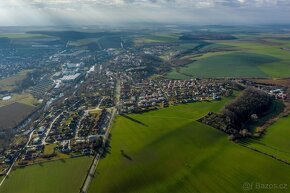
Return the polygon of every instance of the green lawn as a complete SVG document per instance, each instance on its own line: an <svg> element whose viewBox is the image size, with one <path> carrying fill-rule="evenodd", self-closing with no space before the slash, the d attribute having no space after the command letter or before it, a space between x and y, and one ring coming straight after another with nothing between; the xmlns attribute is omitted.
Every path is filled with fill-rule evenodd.
<svg viewBox="0 0 290 193"><path fill-rule="evenodd" d="M111 147L110 152L105 159L101 161L98 167L95 178L90 187L89 193L156 193L180 192L185 193L199 192L202 193L210 192L211 193L244 192L242 186L244 182L275 183L290 183L290 166L263 155L247 149L228 140L225 134L213 128L197 122L196 120L210 111L218 111L227 103L229 99L220 102L202 103L196 103L178 106L151 112L140 114L133 114L128 118L120 116L115 121L112 131ZM257 192L286 192L278 190L268 190L266 191L254 191Z"/></svg>
<svg viewBox="0 0 290 193"><path fill-rule="evenodd" d="M55 152L55 148L58 146L55 144L48 144L50 145L45 145L44 150L44 155L50 155L54 153Z"/></svg>
<svg viewBox="0 0 290 193"><path fill-rule="evenodd" d="M0 193L79 193L81 187L88 170L91 163L92 159L91 157L82 157L78 158L75 158L58 161L54 161L38 165L29 166L23 169L18 169L12 172L11 173L4 183L2 187L0 187Z"/></svg>

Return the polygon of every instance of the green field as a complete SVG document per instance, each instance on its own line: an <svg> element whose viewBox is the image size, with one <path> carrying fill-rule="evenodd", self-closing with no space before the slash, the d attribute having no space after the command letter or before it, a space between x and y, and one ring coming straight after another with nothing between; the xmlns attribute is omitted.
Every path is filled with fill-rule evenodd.
<svg viewBox="0 0 290 193"><path fill-rule="evenodd" d="M0 81L0 91L1 91L5 90L10 91L16 88L17 85L27 77L27 73L31 71L29 70L24 70L20 72L15 75L8 78L2 79Z"/></svg>
<svg viewBox="0 0 290 193"><path fill-rule="evenodd" d="M206 57L199 60L188 65L187 67L181 68L180 73L188 76L195 77L207 77L205 78L214 77L269 77L266 73L261 70L259 65L264 64L270 63L278 61L278 59L270 56L260 54L256 54L243 52L236 52L230 53L225 54ZM175 75L172 73L168 75L173 79Z"/></svg>
<svg viewBox="0 0 290 193"><path fill-rule="evenodd" d="M290 148L290 139L289 141L290 135L290 117L288 116L289 117L281 118L274 124L267 129L267 133L266 134L260 141L271 146L273 146L285 151L289 151L290 154L289 146Z"/></svg>
<svg viewBox="0 0 290 193"><path fill-rule="evenodd" d="M45 38L52 37L47 35L41 34L37 34L21 33L0 33L0 38L8 38L13 39L28 38Z"/></svg>
<svg viewBox="0 0 290 193"><path fill-rule="evenodd" d="M146 36L139 38L136 39L135 42L137 44L155 43L170 43L179 41L179 35L175 34L170 34L156 33L158 34L154 34Z"/></svg>
<svg viewBox="0 0 290 193"><path fill-rule="evenodd" d="M79 193L79 192L92 160L92 157L82 157L76 158L68 159L46 163L39 165L28 166L23 169L18 169L12 172L11 173L4 183L2 187L0 187L0 193Z"/></svg>
<svg viewBox="0 0 290 193"><path fill-rule="evenodd" d="M243 192L243 184L247 182L268 183L290 183L290 166L258 153L243 147L228 140L225 134L211 127L202 124L195 121L210 111L219 111L229 99L218 102L210 102L187 104L151 112L140 114L134 114L127 117L118 116L113 126L112 133L111 148L106 158L99 163L95 178L90 187L89 193L137 193L150 193L154 192L158 193L179 192L185 193L200 192L221 193ZM279 190L252 191L250 192L287 192L287 190Z"/></svg>
<svg viewBox="0 0 290 193"><path fill-rule="evenodd" d="M285 47L289 47L289 41L279 41L270 39L266 41L270 42L268 43L261 43L248 41L244 42L240 41L234 41L222 42L222 44L230 46L233 46L241 50L246 51L252 53L261 54L277 58L280 60L260 65L260 69L267 74L272 77L278 78L281 77L290 77L290 52L286 50L280 49ZM280 43L281 44L275 45L276 44L271 45L271 42L276 42L276 41Z"/></svg>
<svg viewBox="0 0 290 193"><path fill-rule="evenodd" d="M193 54L189 53L179 59L187 58L191 59L193 62L179 69L173 68L171 72L167 74L167 78L179 79L183 79L195 77L270 77L277 78L290 77L290 41L278 39L284 36L277 34L256 34L258 35L238 36L239 40L207 41L211 43L198 51L203 51L202 56L197 56L200 54ZM183 42L178 46L182 49ZM283 48L289 49L287 51ZM226 50L228 49L233 51Z"/></svg>
<svg viewBox="0 0 290 193"><path fill-rule="evenodd" d="M267 129L266 134L261 138L257 140L248 140L247 145L251 147L259 150L287 161L290 162L290 149L289 151L290 143L290 126L289 128L290 122L290 117L284 117L286 118L281 118L275 123L268 128Z"/></svg>

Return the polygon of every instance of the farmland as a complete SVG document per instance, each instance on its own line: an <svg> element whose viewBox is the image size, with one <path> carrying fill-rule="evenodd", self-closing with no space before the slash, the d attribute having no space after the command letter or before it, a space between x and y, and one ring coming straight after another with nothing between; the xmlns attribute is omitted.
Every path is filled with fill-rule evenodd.
<svg viewBox="0 0 290 193"><path fill-rule="evenodd" d="M236 35L238 39L234 40L213 40L201 42L197 41L195 42L202 45L206 42L208 45L200 47L185 47L185 45L192 45L190 44L185 44L186 41L180 43L178 47L181 50L197 49L202 54L197 54L190 51L186 54L178 58L175 58L176 61L187 59L188 61L186 65L172 68L171 72L167 74L167 77L175 79L182 79L200 77L271 77L278 78L290 76L289 49L288 51L289 44L289 40L281 40L282 34L276 34L276 36L270 37L269 34L258 34L254 35L244 36ZM163 59L168 58L164 56ZM225 69L222 71L219 69Z"/></svg>
<svg viewBox="0 0 290 193"><path fill-rule="evenodd" d="M140 38L137 38L135 41L136 44L157 43L168 43L177 42L178 40L178 35L174 34L163 34L157 33L159 34L154 34L145 36Z"/></svg>
<svg viewBox="0 0 290 193"><path fill-rule="evenodd" d="M289 139L290 135L290 131L289 127L290 123L290 117L283 117L285 118L281 118L275 123L268 128L266 134L261 138L256 140L252 139L245 142L246 145L250 147L274 156L278 158L283 160L290 161L290 152L288 147L290 146Z"/></svg>
<svg viewBox="0 0 290 193"><path fill-rule="evenodd" d="M23 33L0 33L0 38L4 38L17 39L32 38L46 38L51 37L46 35L41 34L37 34Z"/></svg>
<svg viewBox="0 0 290 193"><path fill-rule="evenodd" d="M62 193L66 192L73 193L78 193L86 174L92 159L91 157L81 157L79 158L67 159L29 166L21 169L17 169L12 172L6 180L0 190L1 193L52 193Z"/></svg>
<svg viewBox="0 0 290 193"><path fill-rule="evenodd" d="M182 68L180 71L181 74L183 74L194 77L202 77L206 78L213 77L267 77L268 75L259 69L259 64L264 64L274 62L278 60L274 57L270 57L265 55L248 53L244 52L234 52L236 53L231 53L220 55L208 57L199 60L188 65L188 67ZM220 70L225 69L227 70Z"/></svg>
<svg viewBox="0 0 290 193"><path fill-rule="evenodd" d="M10 91L16 88L17 84L19 84L22 80L26 78L27 74L30 71L28 70L24 70L15 75L5 79L0 80L0 91Z"/></svg>
<svg viewBox="0 0 290 193"><path fill-rule="evenodd" d="M4 101L6 100L1 100L0 103L0 107L5 106L12 104L16 102L32 106L36 106L38 103L37 99L34 98L31 94L27 93L19 93L21 94L14 93L16 94L11 94L11 99Z"/></svg>
<svg viewBox="0 0 290 193"><path fill-rule="evenodd" d="M30 114L35 110L35 107L33 106L28 105L20 103L15 103L2 107L0 107L0 129L7 128L12 128L14 127L22 121Z"/></svg>
<svg viewBox="0 0 290 193"><path fill-rule="evenodd" d="M279 183L289 183L290 179L289 175L290 167L285 164L263 155L245 148L228 140L224 134L211 127L200 124L196 120L204 115L209 111L218 111L227 103L228 98L220 102L202 103L196 103L178 106L142 114L132 114L129 119L125 117L119 116L115 122L112 131L111 148L106 158L100 162L95 178L89 190L90 193L137 192L141 193L154 192L226 192L244 192L242 188L244 182ZM280 192L276 190L267 190L267 192Z"/></svg>

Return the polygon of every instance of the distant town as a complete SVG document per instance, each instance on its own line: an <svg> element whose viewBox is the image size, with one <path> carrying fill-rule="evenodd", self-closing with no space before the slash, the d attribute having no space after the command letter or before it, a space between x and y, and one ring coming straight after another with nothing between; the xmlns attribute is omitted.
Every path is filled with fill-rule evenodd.
<svg viewBox="0 0 290 193"><path fill-rule="evenodd" d="M95 172L97 160L105 157L110 148L111 128L117 116L126 117L130 114L140 114L167 108L172 108L190 103L215 103L238 95L247 88L256 88L272 98L282 102L289 101L289 92L287 84L275 84L266 78L248 77L231 77L227 76L213 77L207 77L208 68L201 77L191 76L184 68L206 53L215 54L222 50L232 52L232 48L226 47L206 47L211 43L203 42L195 47L190 44L193 39L204 37L184 35L178 38L178 43L162 41L144 40L145 35L138 31L126 36L122 32L94 33L65 31L61 32L51 31L33 31L28 33L31 37L14 39L0 38L0 98L0 175L5 179L13 168L19 168L51 161L86 156L95 157L87 178L90 179L90 174ZM218 35L218 39L229 40L233 37ZM122 149L120 154L130 159ZM210 122L206 118L203 122ZM84 192L88 188L84 185Z"/></svg>

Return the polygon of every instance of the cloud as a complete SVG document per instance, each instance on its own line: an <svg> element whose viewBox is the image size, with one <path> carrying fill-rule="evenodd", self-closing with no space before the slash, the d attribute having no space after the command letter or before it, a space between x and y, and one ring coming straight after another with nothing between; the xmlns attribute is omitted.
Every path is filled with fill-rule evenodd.
<svg viewBox="0 0 290 193"><path fill-rule="evenodd" d="M257 24L280 23L289 23L290 13L290 5L289 0L4 0L0 2L0 25L35 25L88 24L119 23L142 22L184 23L199 24Z"/></svg>

